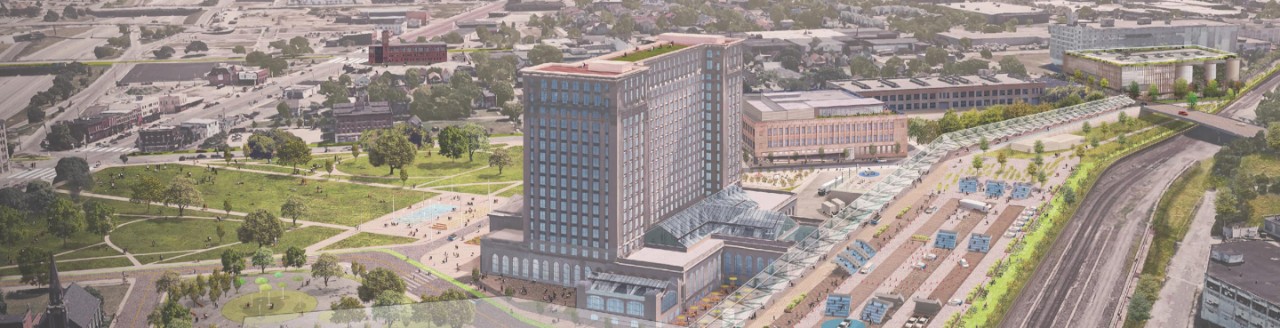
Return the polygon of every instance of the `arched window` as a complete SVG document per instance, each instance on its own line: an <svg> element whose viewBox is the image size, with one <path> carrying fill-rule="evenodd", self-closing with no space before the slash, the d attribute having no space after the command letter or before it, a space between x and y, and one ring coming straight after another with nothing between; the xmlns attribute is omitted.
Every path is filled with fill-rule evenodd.
<svg viewBox="0 0 1280 328"><path fill-rule="evenodd" d="M604 306L604 302L602 297L598 296L590 295L592 296L588 296L587 303L587 308L593 310L603 310Z"/></svg>
<svg viewBox="0 0 1280 328"><path fill-rule="evenodd" d="M501 274L506 275L510 274L509 258L508 256L504 256L502 257L501 268Z"/></svg>
<svg viewBox="0 0 1280 328"><path fill-rule="evenodd" d="M559 283L561 278L560 277L560 267L554 263L552 264L553 268L552 269L553 275L551 280L557 283Z"/></svg>
<svg viewBox="0 0 1280 328"><path fill-rule="evenodd" d="M541 260L541 270L542 268L540 279L547 280L551 279L551 272L550 265L547 260L543 260L542 262Z"/></svg>
<svg viewBox="0 0 1280 328"><path fill-rule="evenodd" d="M540 265L538 260L534 260L533 265L533 272L534 270L533 278L536 279L541 279L541 271L539 271L539 269Z"/></svg>
<svg viewBox="0 0 1280 328"><path fill-rule="evenodd" d="M753 264L753 257L749 256L745 256L745 267L746 271L745 274L754 275L755 272Z"/></svg>
<svg viewBox="0 0 1280 328"><path fill-rule="evenodd" d="M735 268L736 266L734 273L737 274L745 274L746 272L743 267L743 260L741 255L740 254L736 254L735 256L734 254L735 260Z"/></svg>
<svg viewBox="0 0 1280 328"><path fill-rule="evenodd" d="M491 272L498 271L499 271L499 257L496 253L492 255L492 259L490 262L490 268Z"/></svg>
<svg viewBox="0 0 1280 328"><path fill-rule="evenodd" d="M584 268L585 269L584 276L588 278L590 278L592 274L592 271L590 267L589 266Z"/></svg>
<svg viewBox="0 0 1280 328"><path fill-rule="evenodd" d="M565 263L564 265L563 263L563 269L562 271L564 272L563 279L563 284L567 286L567 285L571 285L570 272L571 272L569 264Z"/></svg>
<svg viewBox="0 0 1280 328"><path fill-rule="evenodd" d="M520 259L517 257L512 256L511 266L512 265L511 271L511 275L514 276L519 276L520 272Z"/></svg>
<svg viewBox="0 0 1280 328"><path fill-rule="evenodd" d="M642 316L644 312L644 308L643 304L637 301L629 301L627 304L626 311L627 315L634 316Z"/></svg>
<svg viewBox="0 0 1280 328"><path fill-rule="evenodd" d="M528 278L530 277L530 268L529 259L526 258L526 259L521 260L523 261L521 267L522 272L521 276L527 279ZM533 270L536 272L536 269Z"/></svg>
<svg viewBox="0 0 1280 328"><path fill-rule="evenodd" d="M574 273L573 280L574 282L581 281L582 279L581 272L582 274L581 267L578 265L574 265Z"/></svg>
<svg viewBox="0 0 1280 328"><path fill-rule="evenodd" d="M763 258L757 258L756 261L757 270L763 271L764 269L765 271L765 262Z"/></svg>
<svg viewBox="0 0 1280 328"><path fill-rule="evenodd" d="M611 298L606 301L607 306L606 310L609 312L618 313L624 313L623 304L621 300Z"/></svg>

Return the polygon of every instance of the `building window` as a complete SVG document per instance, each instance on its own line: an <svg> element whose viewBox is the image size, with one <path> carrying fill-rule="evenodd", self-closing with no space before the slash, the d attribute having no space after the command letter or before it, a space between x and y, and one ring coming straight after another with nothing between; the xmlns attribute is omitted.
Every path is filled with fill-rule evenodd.
<svg viewBox="0 0 1280 328"><path fill-rule="evenodd" d="M607 304L606 311L616 313L624 313L623 305L621 300L615 299L608 299Z"/></svg>
<svg viewBox="0 0 1280 328"><path fill-rule="evenodd" d="M630 301L627 303L626 314L632 316L638 316L636 317L642 316L644 312L644 308L643 304L637 301Z"/></svg>
<svg viewBox="0 0 1280 328"><path fill-rule="evenodd" d="M587 308L593 310L603 310L604 306L603 298L599 296L592 295L588 296L587 303Z"/></svg>

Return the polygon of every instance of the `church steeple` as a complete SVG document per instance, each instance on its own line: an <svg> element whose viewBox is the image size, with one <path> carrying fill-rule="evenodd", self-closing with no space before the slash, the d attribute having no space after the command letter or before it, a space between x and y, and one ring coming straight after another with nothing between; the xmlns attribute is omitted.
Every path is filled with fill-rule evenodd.
<svg viewBox="0 0 1280 328"><path fill-rule="evenodd" d="M64 291L61 285L55 260L52 253L49 258L49 271L50 283L48 288L49 294L49 301L43 321L43 328L64 328L68 327L66 307L64 303L63 295Z"/></svg>

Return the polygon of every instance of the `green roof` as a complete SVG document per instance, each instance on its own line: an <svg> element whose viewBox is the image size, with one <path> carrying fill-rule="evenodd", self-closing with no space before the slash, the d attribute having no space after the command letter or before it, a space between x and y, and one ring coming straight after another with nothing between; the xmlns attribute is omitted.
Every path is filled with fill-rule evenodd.
<svg viewBox="0 0 1280 328"><path fill-rule="evenodd" d="M645 50L630 52L622 56L617 57L610 59L617 61L635 62L661 55L667 53L676 51L688 47L684 45L672 44L656 46L655 47Z"/></svg>

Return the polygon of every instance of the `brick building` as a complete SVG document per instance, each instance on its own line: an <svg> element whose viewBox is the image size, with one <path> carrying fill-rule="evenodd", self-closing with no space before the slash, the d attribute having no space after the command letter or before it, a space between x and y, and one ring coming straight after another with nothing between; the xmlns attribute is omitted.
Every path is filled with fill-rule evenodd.
<svg viewBox="0 0 1280 328"><path fill-rule="evenodd" d="M142 122L141 108L135 108L129 109L103 109L95 114L63 123L68 125L73 136L80 145L87 144L95 142L132 128ZM90 108L87 112L94 112L95 108ZM100 108L107 106L94 106Z"/></svg>
<svg viewBox="0 0 1280 328"><path fill-rule="evenodd" d="M1038 105L1046 83L1025 80L1002 74L988 76L948 76L940 77L867 80L848 80L827 82L829 87L841 89L862 97L877 99L885 103L888 109L897 111L962 109L979 108L995 105L1022 102Z"/></svg>
<svg viewBox="0 0 1280 328"><path fill-rule="evenodd" d="M189 129L177 126L160 126L140 130L135 146L142 152L152 152L171 151L176 150L187 144L196 141Z"/></svg>
<svg viewBox="0 0 1280 328"><path fill-rule="evenodd" d="M747 95L744 109L742 132L746 150L750 152L755 162L764 161L768 158L784 158L792 155L807 156L839 156L847 152L849 158L905 157L907 153L907 116L885 111L883 102L870 98L860 98L842 90L821 90L801 92L784 92Z"/></svg>
<svg viewBox="0 0 1280 328"><path fill-rule="evenodd" d="M379 32L381 33L381 44L369 47L369 64L430 64L439 63L447 61L447 44L440 42L416 43L408 43L392 45L390 41L391 32L384 30Z"/></svg>
<svg viewBox="0 0 1280 328"><path fill-rule="evenodd" d="M223 63L217 63L206 76L210 84L215 86L234 85L259 85L265 83L270 74L269 70L264 68L258 69Z"/></svg>
<svg viewBox="0 0 1280 328"><path fill-rule="evenodd" d="M387 102L369 102L361 100L354 103L333 104L332 115L334 122L334 134L335 142L356 142L365 130L388 128L392 127L394 123L394 114Z"/></svg>

